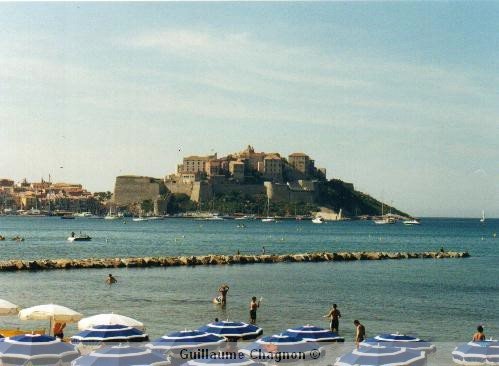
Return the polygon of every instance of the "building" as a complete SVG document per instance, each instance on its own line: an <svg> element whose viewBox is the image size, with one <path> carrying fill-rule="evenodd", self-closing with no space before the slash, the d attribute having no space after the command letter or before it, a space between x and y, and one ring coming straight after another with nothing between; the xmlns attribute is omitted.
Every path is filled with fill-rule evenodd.
<svg viewBox="0 0 499 366"><path fill-rule="evenodd" d="M279 155L268 155L263 159L263 164L259 163L259 170L262 174L264 178L273 181L278 182L282 181L283 177L283 162Z"/></svg>
<svg viewBox="0 0 499 366"><path fill-rule="evenodd" d="M214 155L204 156L189 156L183 158L183 164L178 166L178 173L195 173L202 172L206 173L206 164L211 160L217 160L217 154L215 153Z"/></svg>
<svg viewBox="0 0 499 366"><path fill-rule="evenodd" d="M230 161L229 166L229 171L233 178L239 181L240 181L244 180L245 170L245 163L241 161Z"/></svg>
<svg viewBox="0 0 499 366"><path fill-rule="evenodd" d="M311 160L309 156L303 153L293 153L288 156L288 161L289 165L299 172L306 176L313 174L314 170L314 160Z"/></svg>

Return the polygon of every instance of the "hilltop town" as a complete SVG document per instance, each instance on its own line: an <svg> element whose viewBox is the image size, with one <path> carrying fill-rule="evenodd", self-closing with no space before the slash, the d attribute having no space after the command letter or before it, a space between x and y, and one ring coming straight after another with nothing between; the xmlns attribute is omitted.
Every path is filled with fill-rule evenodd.
<svg viewBox="0 0 499 366"><path fill-rule="evenodd" d="M281 216L307 215L314 211L322 210L321 215L332 220L342 219L342 214L353 216L380 214L381 203L360 192L355 192L353 184L334 179L327 180L326 169L316 167L315 162L310 156L302 152L296 152L284 157L277 153L257 152L251 145L244 150L221 157L216 154L201 156L186 156L177 167L176 172L161 178L138 176L117 176L115 184L113 203L119 208L134 212L154 211L154 213L196 210L214 210L229 214L244 213L263 214L265 209Z"/></svg>

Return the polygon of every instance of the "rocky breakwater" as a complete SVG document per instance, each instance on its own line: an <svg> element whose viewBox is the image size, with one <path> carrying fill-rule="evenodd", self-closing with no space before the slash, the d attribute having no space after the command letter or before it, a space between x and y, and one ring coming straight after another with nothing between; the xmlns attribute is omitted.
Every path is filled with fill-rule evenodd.
<svg viewBox="0 0 499 366"><path fill-rule="evenodd" d="M253 255L217 255L165 257L117 258L107 258L101 259L97 258L79 259L45 259L28 261L24 260L14 260L0 261L0 271L18 271L25 270L30 271L45 270L99 268L129 268L152 267L196 266L201 265L223 265L265 263L313 262L342 261L404 259L425 259L464 258L469 257L469 252L423 252L419 253L407 252L314 252L316 253L288 254L275 255L271 254Z"/></svg>

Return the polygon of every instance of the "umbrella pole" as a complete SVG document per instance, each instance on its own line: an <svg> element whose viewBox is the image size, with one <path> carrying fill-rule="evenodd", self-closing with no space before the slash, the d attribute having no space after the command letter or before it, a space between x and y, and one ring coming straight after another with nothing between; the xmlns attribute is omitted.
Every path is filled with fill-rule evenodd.
<svg viewBox="0 0 499 366"><path fill-rule="evenodd" d="M53 324L53 317L50 317L49 322L49 330L48 335L51 336L53 326L52 322Z"/></svg>

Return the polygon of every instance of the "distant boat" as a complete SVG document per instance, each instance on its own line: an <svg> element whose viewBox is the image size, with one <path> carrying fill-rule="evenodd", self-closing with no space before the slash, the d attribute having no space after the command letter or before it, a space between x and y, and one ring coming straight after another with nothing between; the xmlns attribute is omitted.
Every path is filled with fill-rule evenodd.
<svg viewBox="0 0 499 366"><path fill-rule="evenodd" d="M325 222L325 221L322 217L318 216L310 221L312 221L312 223L317 224L321 224Z"/></svg>
<svg viewBox="0 0 499 366"><path fill-rule="evenodd" d="M75 216L78 217L89 217L93 216L91 212L82 212L80 213L76 213Z"/></svg>
<svg viewBox="0 0 499 366"><path fill-rule="evenodd" d="M480 220L481 223L484 223L485 221L485 214L483 209L482 211L482 216Z"/></svg>
<svg viewBox="0 0 499 366"><path fill-rule="evenodd" d="M139 216L140 217L135 217L131 220L135 222L146 221L147 219L147 218Z"/></svg>
<svg viewBox="0 0 499 366"><path fill-rule="evenodd" d="M112 209L110 208L108 213L104 218L104 219L109 220L115 220L119 218L119 216L113 213L112 214Z"/></svg>
<svg viewBox="0 0 499 366"><path fill-rule="evenodd" d="M61 215L61 219L75 219L75 216L72 214L66 214L62 216Z"/></svg>
<svg viewBox="0 0 499 366"><path fill-rule="evenodd" d="M81 234L77 235L73 235L67 238L67 241L71 242L84 241L91 241L91 237L88 235L84 234Z"/></svg>
<svg viewBox="0 0 499 366"><path fill-rule="evenodd" d="M382 212L381 219L374 220L374 223L379 225L386 224L394 224L396 221L393 217L384 215L384 205L382 201Z"/></svg>
<svg viewBox="0 0 499 366"><path fill-rule="evenodd" d="M410 219L412 220L407 220L403 221L403 224L406 225L419 225L421 224L420 221L419 221L415 219Z"/></svg>
<svg viewBox="0 0 499 366"><path fill-rule="evenodd" d="M235 217L235 220L253 220L257 217L256 216L252 214L253 215L246 215L239 217Z"/></svg>

